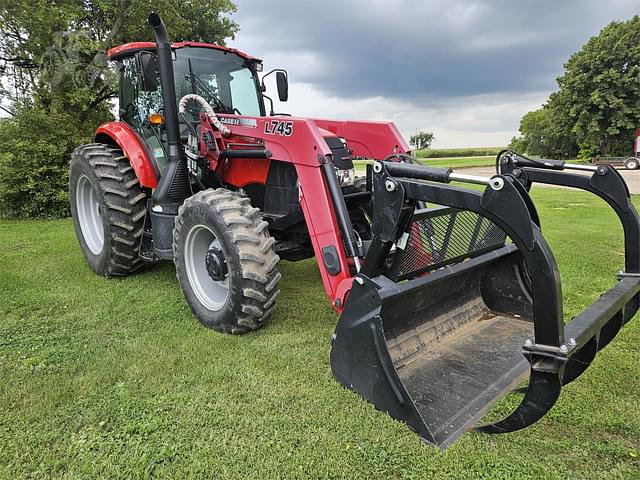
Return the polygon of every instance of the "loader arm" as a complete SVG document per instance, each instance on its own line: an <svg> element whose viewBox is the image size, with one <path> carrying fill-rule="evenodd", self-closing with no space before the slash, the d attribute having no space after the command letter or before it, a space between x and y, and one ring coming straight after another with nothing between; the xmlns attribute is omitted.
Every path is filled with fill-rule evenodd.
<svg viewBox="0 0 640 480"><path fill-rule="evenodd" d="M331 184L334 178L331 165L332 153L319 129L322 128L345 138L354 154L374 158L383 158L392 153L408 152L408 147L395 126L389 122L331 121L285 117L254 117L219 114L221 121L231 129L231 136L248 137L258 141L268 153L268 159L291 163L295 167L299 182L299 199L320 271L325 290L335 310L341 311L348 295L361 253L353 251L353 230L347 214L344 198ZM268 167L267 162L234 158L234 162L228 162L218 166L218 171L224 181L239 187L249 183L264 183Z"/></svg>

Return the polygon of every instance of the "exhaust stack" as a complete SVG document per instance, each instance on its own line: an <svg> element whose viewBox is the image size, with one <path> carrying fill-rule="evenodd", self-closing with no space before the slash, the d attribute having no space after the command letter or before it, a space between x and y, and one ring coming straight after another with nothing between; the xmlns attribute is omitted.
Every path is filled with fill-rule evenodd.
<svg viewBox="0 0 640 480"><path fill-rule="evenodd" d="M165 25L159 15L155 13L151 13L148 18L149 25L153 28L156 39L157 53L164 107L165 125L168 147L168 163L153 194L151 205L151 219L153 227L154 250L157 257L164 259L173 259L172 240L172 235L175 217L179 207L185 199L191 195L191 190L186 161L180 139L179 126L172 59L171 47Z"/></svg>

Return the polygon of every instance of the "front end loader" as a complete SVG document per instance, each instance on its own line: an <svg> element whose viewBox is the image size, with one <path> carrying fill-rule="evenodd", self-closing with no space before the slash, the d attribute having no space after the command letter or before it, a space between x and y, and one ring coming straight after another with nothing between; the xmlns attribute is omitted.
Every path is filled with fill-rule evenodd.
<svg viewBox="0 0 640 480"><path fill-rule="evenodd" d="M596 355L637 312L640 287L639 220L623 178L613 167L573 165L554 160L532 160L507 150L498 156L498 175L487 178L458 174L450 170L389 162L374 163L373 187L374 197L373 240L338 323L332 342L331 365L336 379L394 417L405 422L424 440L445 447L470 428L487 433L505 433L523 429L543 417L557 401L561 388L583 374ZM577 188L590 192L606 201L621 220L625 238L625 266L617 275L617 283L569 323L564 325L560 276L554 256L542 234L538 215L527 191L533 182ZM511 415L493 424L476 426L491 405L528 377L528 384L520 405ZM452 181L485 185L482 192L450 185ZM568 173L573 168L590 175Z"/></svg>
<svg viewBox="0 0 640 480"><path fill-rule="evenodd" d="M108 277L129 275L156 261L173 260L181 290L195 317L205 326L225 333L244 334L263 326L276 312L280 258L292 261L315 257L329 301L340 315L331 344L330 363L336 380L414 430L423 440L444 448L469 429L501 434L521 429L539 420L556 403L562 387L583 373L596 355L637 312L640 287L640 222L622 177L611 167L574 165L554 160L535 160L506 149L498 155L496 175L483 177L419 165L393 123L300 118L274 113L263 79L274 72L280 100L288 99L287 72L276 69L259 78L262 61L232 48L193 42L170 43L163 21L154 13L148 18L157 42L133 42L108 51L120 74L120 120L99 126L94 143L76 148L70 166L70 201L77 237L88 264L96 273ZM625 234L625 263L614 286L565 326L559 272L528 191L534 182L584 189L604 199L618 215ZM521 405L505 419L488 425L476 425L491 406L529 377ZM354 179L353 157L373 159L364 178Z"/></svg>

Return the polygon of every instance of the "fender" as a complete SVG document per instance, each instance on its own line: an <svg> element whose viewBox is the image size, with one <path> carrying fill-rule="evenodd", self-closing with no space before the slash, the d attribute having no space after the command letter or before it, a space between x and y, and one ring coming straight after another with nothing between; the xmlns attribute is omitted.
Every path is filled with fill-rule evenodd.
<svg viewBox="0 0 640 480"><path fill-rule="evenodd" d="M157 184L159 176L155 166L150 159L142 141L129 125L121 121L110 122L100 125L96 131L95 141L101 143L116 143L123 151L129 160L142 187L151 188L155 188Z"/></svg>

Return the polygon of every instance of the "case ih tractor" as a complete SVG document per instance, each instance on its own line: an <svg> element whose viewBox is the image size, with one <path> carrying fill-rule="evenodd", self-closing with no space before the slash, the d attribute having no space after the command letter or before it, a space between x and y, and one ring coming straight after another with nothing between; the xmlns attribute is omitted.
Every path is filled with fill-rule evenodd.
<svg viewBox="0 0 640 480"><path fill-rule="evenodd" d="M120 71L120 121L100 125L93 144L77 147L71 160L70 197L77 236L89 266L98 274L110 277L132 274L151 261L174 260L179 284L194 315L208 328L241 335L261 327L274 313L279 291L278 261L316 258L327 296L340 316L332 339L331 368L336 379L415 431L422 439L443 447L477 424L490 406L528 377L528 385L515 412L500 421L474 428L489 433L512 432L534 423L553 407L563 386L576 379L637 311L640 286L640 223L623 179L611 166L574 165L555 160L535 160L506 149L498 155L494 177L481 177L415 164L404 140L392 123L306 119L265 112L265 85L258 78L262 61L236 50L216 45L185 42L170 44L162 20L154 13L148 18L157 42L129 43L108 52ZM625 262L614 286L566 325L563 320L562 292L557 264L541 230L539 217L528 193L533 182L579 188L605 199L618 216L624 229ZM374 159L365 179L354 182L352 156ZM276 71L279 99L287 100L287 73Z"/></svg>

